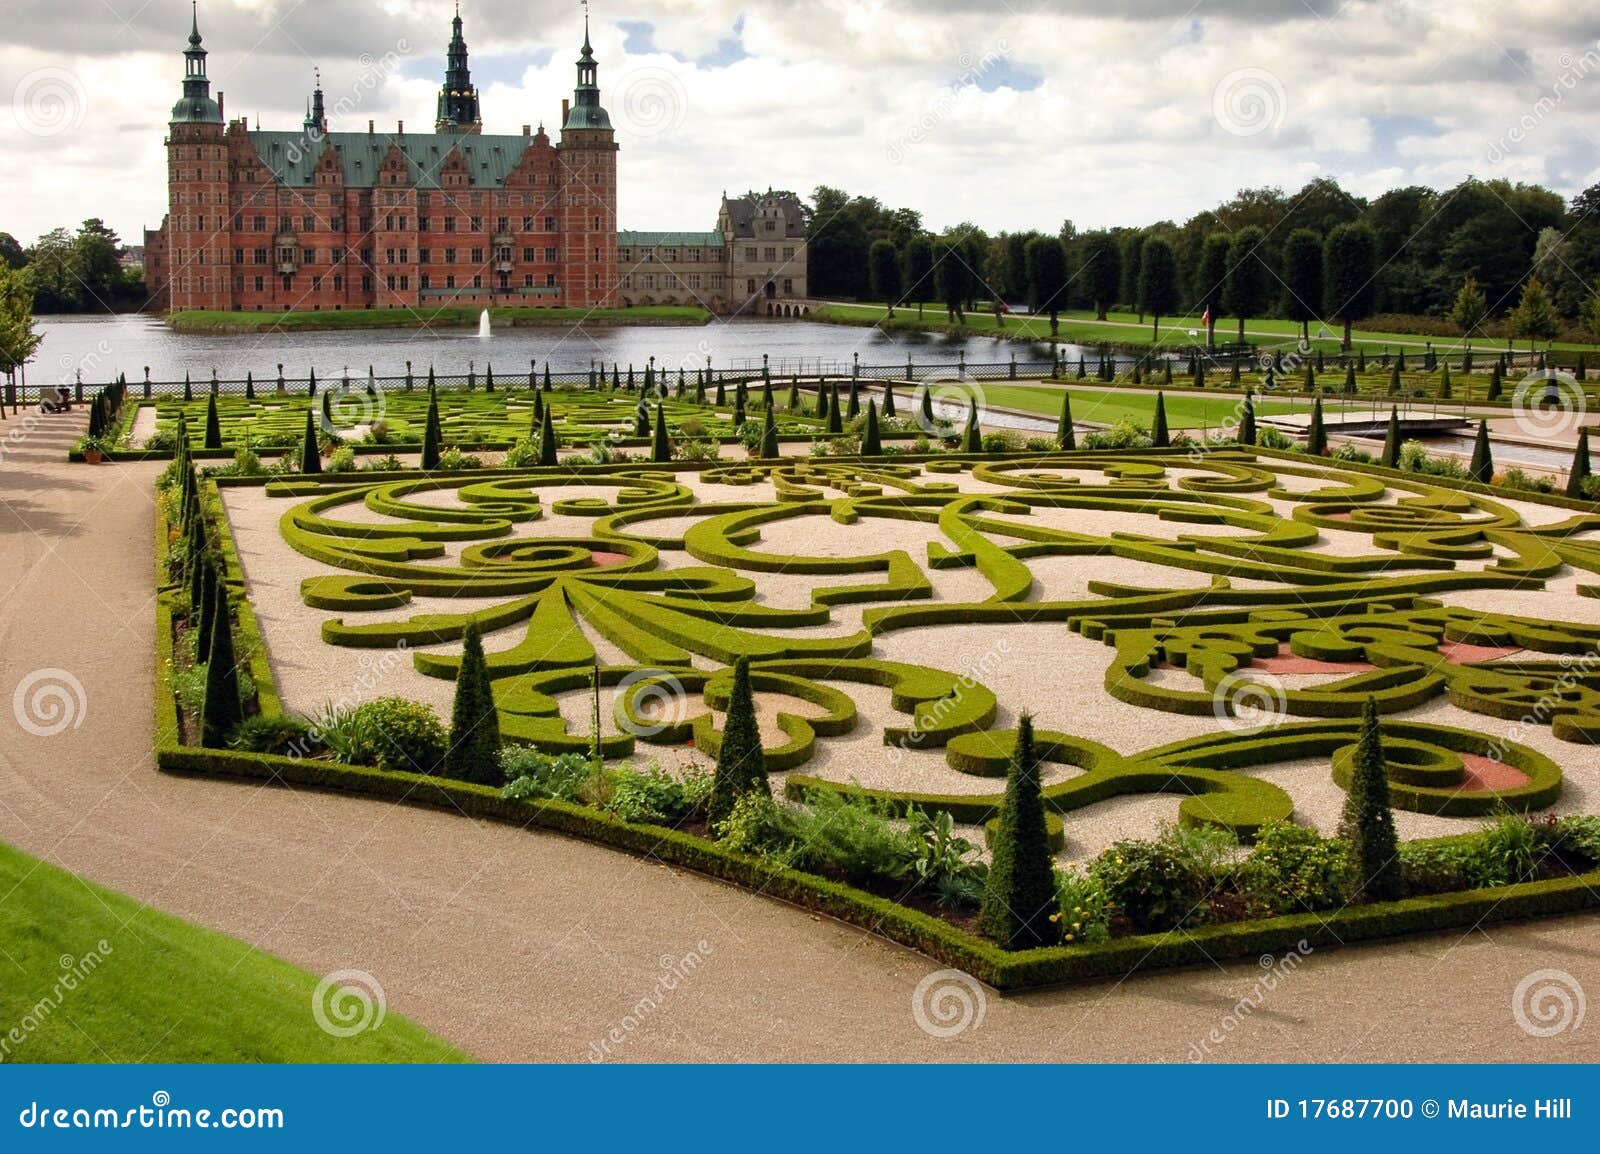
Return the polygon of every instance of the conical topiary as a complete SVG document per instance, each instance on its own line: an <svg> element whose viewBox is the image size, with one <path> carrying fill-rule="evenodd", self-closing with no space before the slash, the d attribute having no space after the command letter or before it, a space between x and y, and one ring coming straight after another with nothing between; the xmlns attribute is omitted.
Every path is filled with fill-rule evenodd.
<svg viewBox="0 0 1600 1154"><path fill-rule="evenodd" d="M779 458L780 452L777 427L773 410L769 407L765 413L760 452L761 457L771 459Z"/></svg>
<svg viewBox="0 0 1600 1154"><path fill-rule="evenodd" d="M1369 697L1364 706L1361 729L1338 835L1349 844L1356 897L1370 901L1392 900L1402 895L1402 876L1397 835L1390 800L1389 784L1376 698Z"/></svg>
<svg viewBox="0 0 1600 1154"><path fill-rule="evenodd" d="M1384 444L1378 464L1393 469L1399 468L1401 436L1397 408L1392 406Z"/></svg>
<svg viewBox="0 0 1600 1154"><path fill-rule="evenodd" d="M714 831L729 815L740 798L748 794L771 795L755 708L749 670L749 657L740 655L735 663L725 722L713 777L712 789L707 808L708 823Z"/></svg>
<svg viewBox="0 0 1600 1154"><path fill-rule="evenodd" d="M1585 499L1583 483L1591 474L1591 465L1586 431L1580 428L1565 493L1570 499Z"/></svg>
<svg viewBox="0 0 1600 1154"><path fill-rule="evenodd" d="M866 456L880 456L882 451L876 404L869 398L868 402L865 427L861 445L861 455Z"/></svg>
<svg viewBox="0 0 1600 1154"><path fill-rule="evenodd" d="M1005 950L1020 950L1059 944L1062 935L1056 898L1053 855L1050 846L1031 716L1025 713L1020 717L997 828L991 847L991 862L979 918L979 929Z"/></svg>
<svg viewBox="0 0 1600 1154"><path fill-rule="evenodd" d="M552 466L557 464L559 446L552 419L552 406L545 406L540 436L540 457L539 462L541 466Z"/></svg>
<svg viewBox="0 0 1600 1154"><path fill-rule="evenodd" d="M1315 398L1307 435L1306 448L1307 453L1316 456L1326 455L1328 444L1322 404L1320 397Z"/></svg>
<svg viewBox="0 0 1600 1154"><path fill-rule="evenodd" d="M884 394L884 404L882 410L884 417L893 419L896 415L895 408L894 391L892 383L885 385Z"/></svg>
<svg viewBox="0 0 1600 1154"><path fill-rule="evenodd" d="M501 785L505 779L499 760L501 738L488 667L477 622L470 620L463 634L463 652L457 675L448 747L442 767L443 776L486 785ZM417 772L430 772L432 767L416 766Z"/></svg>
<svg viewBox="0 0 1600 1154"><path fill-rule="evenodd" d="M1252 396L1246 394L1240 421L1238 436L1239 443L1247 445L1255 445L1257 440L1257 429Z"/></svg>
<svg viewBox="0 0 1600 1154"><path fill-rule="evenodd" d="M441 454L442 430L436 398L430 395L429 406L426 418L420 465L423 470L432 470L438 468Z"/></svg>
<svg viewBox="0 0 1600 1154"><path fill-rule="evenodd" d="M201 722L201 745L210 748L224 748L232 732L243 719L234 647L232 640L226 584L219 580L214 583L213 593L215 600L211 620L211 636L207 651L205 690Z"/></svg>
<svg viewBox="0 0 1600 1154"><path fill-rule="evenodd" d="M204 447L208 449L221 449L222 441L216 398L215 394L208 396L208 401L204 437Z"/></svg>
<svg viewBox="0 0 1600 1154"><path fill-rule="evenodd" d="M301 457L301 473L321 473L322 469L317 424L315 414L307 410Z"/></svg>
<svg viewBox="0 0 1600 1154"><path fill-rule="evenodd" d="M651 460L658 463L669 462L672 458L672 448L664 417L664 407L658 403L656 408Z"/></svg>
<svg viewBox="0 0 1600 1154"><path fill-rule="evenodd" d="M1164 393L1157 391L1151 433L1152 446L1158 448L1170 447L1170 438L1164 402Z"/></svg>
<svg viewBox="0 0 1600 1154"><path fill-rule="evenodd" d="M828 402L827 429L830 434L838 435L843 433L843 420L841 410L841 404L837 382L834 382Z"/></svg>
<svg viewBox="0 0 1600 1154"><path fill-rule="evenodd" d="M982 451L982 438L978 413L978 406L975 399L969 402L967 418L962 440L961 451L967 453L978 453Z"/></svg>
<svg viewBox="0 0 1600 1154"><path fill-rule="evenodd" d="M1490 441L1486 421L1480 419L1468 472L1472 480L1485 485L1492 483L1494 468Z"/></svg>
<svg viewBox="0 0 1600 1154"><path fill-rule="evenodd" d="M1075 429L1070 406L1070 390L1062 388L1062 403L1056 438L1058 447L1063 450L1074 450L1076 446Z"/></svg>

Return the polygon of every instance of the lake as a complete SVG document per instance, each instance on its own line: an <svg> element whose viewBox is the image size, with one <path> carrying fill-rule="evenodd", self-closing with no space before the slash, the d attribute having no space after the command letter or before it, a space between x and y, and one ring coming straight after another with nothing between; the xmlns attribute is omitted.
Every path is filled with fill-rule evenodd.
<svg viewBox="0 0 1600 1154"><path fill-rule="evenodd" d="M810 371L847 372L856 354L862 364L903 365L908 355L920 363L954 363L963 349L969 363L1006 363L1014 353L1019 361L1049 361L1048 345L1001 341L988 337L951 338L800 321L716 320L702 327L633 326L587 330L562 326L504 329L482 340L473 329L300 332L256 334L179 334L150 316L49 316L38 318L38 330L45 338L28 370L28 385L71 380L81 370L85 383L102 383L124 372L131 383L142 380L146 366L154 380L209 379L214 369L223 379L275 375L280 362L287 377L304 377L313 366L321 379L337 375L347 368L352 376L365 376L369 364L379 376L404 374L408 360L420 376L432 363L441 375L493 365L498 376L525 373L531 359L557 373L586 371L593 360L643 368L652 355L659 367L698 369L709 359L715 368L759 368L766 353L774 373ZM1075 360L1083 350L1063 343L1063 356Z"/></svg>

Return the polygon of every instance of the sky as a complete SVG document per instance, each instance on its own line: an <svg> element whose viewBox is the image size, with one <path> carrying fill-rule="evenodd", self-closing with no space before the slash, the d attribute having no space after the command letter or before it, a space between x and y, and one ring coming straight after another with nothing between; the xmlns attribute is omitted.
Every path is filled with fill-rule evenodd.
<svg viewBox="0 0 1600 1154"><path fill-rule="evenodd" d="M1447 187L1468 176L1539 182L1570 196L1600 179L1600 23L1569 0L941 0L659 0L623 6L595 0L590 11L603 102L618 130L621 228L711 229L722 191L831 185L920 211L931 228L972 220L990 231L1178 222L1246 187L1296 188L1322 175L1365 197L1408 183ZM0 227L26 244L48 229L99 216L132 243L166 211L164 127L180 91L190 0L5 0L0 36ZM344 103L333 130L431 126L452 15L451 0L200 0L199 15L214 93L224 92L226 113L272 129L298 128L317 67L330 104ZM516 133L543 120L554 137L563 97L570 97L584 14L577 0L464 0L461 11L487 132Z"/></svg>

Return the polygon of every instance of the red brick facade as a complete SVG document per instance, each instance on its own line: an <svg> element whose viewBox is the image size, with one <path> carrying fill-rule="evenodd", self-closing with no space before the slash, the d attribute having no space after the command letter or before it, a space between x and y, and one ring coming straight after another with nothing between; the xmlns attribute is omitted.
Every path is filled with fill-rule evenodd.
<svg viewBox="0 0 1600 1154"><path fill-rule="evenodd" d="M366 131L329 131L319 87L314 112L298 132L251 130L243 119L224 123L221 101L210 101L198 31L191 34L184 97L175 108L168 136L169 213L160 230L146 233L147 279L157 304L173 311L194 309L264 311L399 308L422 310L455 305L596 307L616 303L617 149L609 119L598 103L597 71L586 33L574 106L564 110L559 142L527 126L519 136L483 135L477 122L455 123L444 113L449 102L476 112L477 90L468 92L458 16L451 62L459 47L460 72L453 68L441 98L440 132Z"/></svg>

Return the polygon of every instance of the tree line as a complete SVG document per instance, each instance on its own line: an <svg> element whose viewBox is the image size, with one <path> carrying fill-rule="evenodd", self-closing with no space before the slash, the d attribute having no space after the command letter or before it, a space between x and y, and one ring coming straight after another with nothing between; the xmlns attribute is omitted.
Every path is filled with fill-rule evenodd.
<svg viewBox="0 0 1600 1154"><path fill-rule="evenodd" d="M142 268L122 266L123 245L116 232L97 217L84 221L75 233L61 227L44 234L32 246L24 248L10 233L0 232L0 262L18 273L33 295L34 309L39 313L67 313L111 311L141 306L148 298Z"/></svg>
<svg viewBox="0 0 1600 1154"><path fill-rule="evenodd" d="M1277 317L1298 321L1308 336L1312 322L1351 325L1382 316L1385 328L1444 334L1584 339L1600 335L1600 299L1586 287L1600 279L1600 184L1567 201L1539 185L1471 179L1443 192L1419 186L1391 190L1372 200L1350 194L1331 179L1318 179L1290 195L1277 188L1245 189L1225 204L1185 220L1080 232L1069 219L1054 235L1037 231L989 233L968 221L935 235L924 228L919 213L824 186L813 193L808 234L808 290L813 297L943 304L957 323L973 305L1023 304L1045 313L1092 310L1101 320L1114 308L1153 318L1210 315L1207 342L1215 343L1217 321L1231 318L1243 340L1245 318Z"/></svg>

